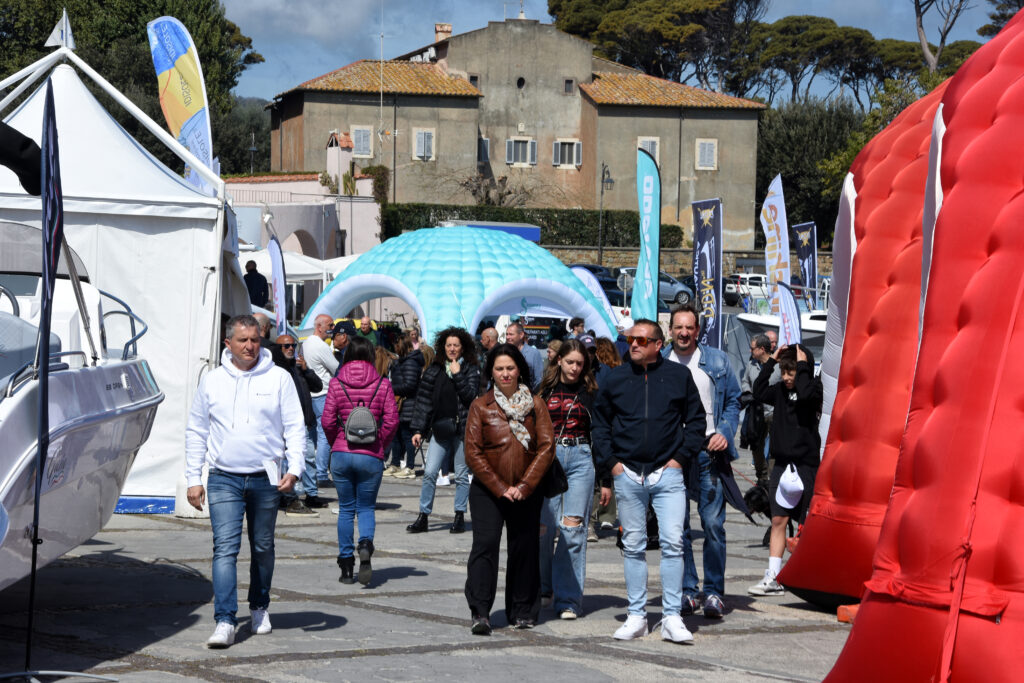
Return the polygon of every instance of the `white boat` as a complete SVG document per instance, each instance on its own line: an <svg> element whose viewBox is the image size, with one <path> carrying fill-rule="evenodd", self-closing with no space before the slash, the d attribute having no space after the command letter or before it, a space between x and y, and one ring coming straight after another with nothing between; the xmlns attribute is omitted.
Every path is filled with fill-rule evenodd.
<svg viewBox="0 0 1024 683"><path fill-rule="evenodd" d="M92 537L104 526L114 512L124 482L140 447L148 438L158 405L164 398L146 361L136 355L136 343L146 330L145 324L121 301L89 284L80 259L69 250L75 267L69 271L62 257L53 300L49 386L49 438L40 499L38 562L40 568ZM0 590L28 575L31 565L31 542L38 452L39 382L34 366L41 302L41 230L27 225L0 221L0 336L0 538ZM108 340L118 340L108 348Z"/></svg>
<svg viewBox="0 0 1024 683"><path fill-rule="evenodd" d="M800 313L801 321L802 342L814 355L816 363L820 363L824 347L825 333L827 318L827 311L821 310L813 310ZM751 313L740 313L735 316L746 332L749 338L762 333L770 329L778 331L780 323L780 316Z"/></svg>

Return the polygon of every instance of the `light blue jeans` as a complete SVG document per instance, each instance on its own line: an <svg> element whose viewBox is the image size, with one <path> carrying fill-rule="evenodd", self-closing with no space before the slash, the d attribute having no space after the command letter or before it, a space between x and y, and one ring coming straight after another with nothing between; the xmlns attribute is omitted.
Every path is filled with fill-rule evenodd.
<svg viewBox="0 0 1024 683"><path fill-rule="evenodd" d="M595 472L590 445L583 444L575 446L556 446L556 456L566 473L569 487L563 495L545 500L541 515L542 533L540 539L540 561L541 593L553 595L552 605L557 612L570 608L577 614L581 613L582 599L586 570L587 531L595 477ZM577 526L566 526L563 519L567 517L577 517L581 520ZM561 536L555 546L556 528Z"/></svg>
<svg viewBox="0 0 1024 683"><path fill-rule="evenodd" d="M613 480L619 518L623 531L624 574L630 615L646 615L648 569L646 561L646 512L649 504L653 507L658 519L661 558L660 565L662 592L663 616L679 615L681 610L683 569L682 544L685 509L685 486L681 468L665 468L657 484L651 484L649 477L644 479L643 484L637 484L624 473L617 474Z"/></svg>
<svg viewBox="0 0 1024 683"><path fill-rule="evenodd" d="M454 451L454 466L456 478L456 488L454 508L456 512L466 512L469 493L469 469L466 465L463 440L461 434L444 440L434 437L430 440L425 459L424 473L421 491L419 509L420 513L429 515L432 511L438 473Z"/></svg>
<svg viewBox="0 0 1024 683"><path fill-rule="evenodd" d="M354 529L354 519L358 518L359 541L373 540L375 532L375 505L381 483L384 466L383 460L370 455L337 451L331 454L331 469L335 488L338 494L339 512L337 526L339 558L354 557L353 533Z"/></svg>
<svg viewBox="0 0 1024 683"><path fill-rule="evenodd" d="M295 487L296 494L300 495L304 493L307 497L312 496L317 496L316 465L316 450L318 442L318 435L316 427L307 427L307 436L304 456L305 464L302 476L299 483Z"/></svg>
<svg viewBox="0 0 1024 683"><path fill-rule="evenodd" d="M280 494L264 472L252 474L234 474L211 468L207 484L207 491L214 546L212 573L216 622L227 622L237 626L237 557L240 549L242 522L245 517L250 548L250 574L247 600L251 609L265 609L269 605L271 584L274 570L274 538Z"/></svg>
<svg viewBox="0 0 1024 683"><path fill-rule="evenodd" d="M323 481L328 479L328 473L330 466L331 444L329 444L323 429L321 419L325 407L326 397L326 393L322 396L312 398L312 403L316 419L316 452L315 461L316 481ZM317 490L314 487L314 496Z"/></svg>
<svg viewBox="0 0 1024 683"><path fill-rule="evenodd" d="M691 486L697 485L699 500L697 506L702 525L704 538L703 547L704 590L705 597L712 595L724 597L724 574L726 561L725 502L721 480L712 470L711 456L703 450L698 454L699 474L699 482L691 482ZM699 579L692 550L690 522L690 500L687 496L684 530L683 554L684 558L684 577L683 590L688 596L696 598L699 592Z"/></svg>

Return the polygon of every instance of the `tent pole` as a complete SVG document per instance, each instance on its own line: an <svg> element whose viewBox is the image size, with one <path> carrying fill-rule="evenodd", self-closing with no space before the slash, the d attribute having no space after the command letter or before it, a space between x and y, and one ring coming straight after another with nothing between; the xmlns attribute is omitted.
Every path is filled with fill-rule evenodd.
<svg viewBox="0 0 1024 683"><path fill-rule="evenodd" d="M0 113L13 101L48 71L52 64L43 64L30 75L16 88L6 97L0 103Z"/></svg>
<svg viewBox="0 0 1024 683"><path fill-rule="evenodd" d="M151 118L72 51L65 47L61 47L55 54L63 54L80 68L156 137L212 186L216 189L218 199L223 200L225 195L225 185L224 181L186 148L182 145L163 128L154 122Z"/></svg>
<svg viewBox="0 0 1024 683"><path fill-rule="evenodd" d="M32 64L13 74L0 82L0 90L4 90L12 84L20 80L30 73L38 69L44 69L52 65L60 59L60 51L58 50L43 57Z"/></svg>

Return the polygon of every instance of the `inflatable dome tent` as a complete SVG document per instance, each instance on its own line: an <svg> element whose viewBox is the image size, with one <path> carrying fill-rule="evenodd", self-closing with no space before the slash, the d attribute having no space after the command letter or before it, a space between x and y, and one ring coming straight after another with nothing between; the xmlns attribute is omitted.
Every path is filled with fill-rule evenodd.
<svg viewBox="0 0 1024 683"><path fill-rule="evenodd" d="M420 229L389 239L361 256L332 281L307 313L301 326L310 327L315 316L323 313L336 317L370 299L388 296L401 298L412 307L420 322L422 337L427 339L448 326L462 327L473 333L483 318L505 314L522 315L546 315L556 311L567 317L584 317L586 327L603 336L615 338L615 326L595 297L572 271L546 250L516 235L466 226Z"/></svg>

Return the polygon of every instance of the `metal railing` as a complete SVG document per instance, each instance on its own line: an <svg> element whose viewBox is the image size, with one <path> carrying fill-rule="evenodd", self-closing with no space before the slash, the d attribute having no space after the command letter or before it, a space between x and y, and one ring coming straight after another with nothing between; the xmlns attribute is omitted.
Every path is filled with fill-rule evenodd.
<svg viewBox="0 0 1024 683"><path fill-rule="evenodd" d="M106 320L109 316L118 315L123 315L129 318L131 332L132 336L124 345L121 360L128 360L129 357L134 357L138 355L136 342L148 331L148 325L138 316L131 310L127 303L115 296L103 290L98 290L100 294L112 300L122 306L124 310L116 310L104 312L103 319ZM136 321L144 327L140 332L136 332ZM129 356L129 346L132 350Z"/></svg>
<svg viewBox="0 0 1024 683"><path fill-rule="evenodd" d="M11 291L0 284L0 294L4 295L10 300L12 307L12 312L15 317L20 317L20 307L16 297Z"/></svg>

